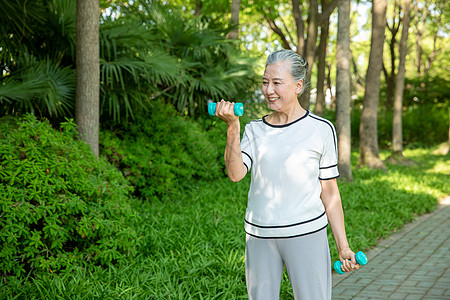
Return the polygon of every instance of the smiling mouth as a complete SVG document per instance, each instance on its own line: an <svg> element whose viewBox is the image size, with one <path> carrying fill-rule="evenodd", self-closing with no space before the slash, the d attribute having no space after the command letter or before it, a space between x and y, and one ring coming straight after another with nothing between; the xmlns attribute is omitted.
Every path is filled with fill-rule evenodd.
<svg viewBox="0 0 450 300"><path fill-rule="evenodd" d="M279 97L269 97L268 100L270 102L275 102L279 100L281 98Z"/></svg>

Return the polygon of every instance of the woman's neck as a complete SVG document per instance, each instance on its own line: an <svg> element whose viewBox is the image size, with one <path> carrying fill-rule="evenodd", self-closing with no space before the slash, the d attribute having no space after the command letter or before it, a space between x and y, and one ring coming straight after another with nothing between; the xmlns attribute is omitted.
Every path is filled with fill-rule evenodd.
<svg viewBox="0 0 450 300"><path fill-rule="evenodd" d="M288 124L298 119L306 114L306 110L301 107L300 105L296 105L291 109L287 111L273 111L266 119L267 122L273 125L283 125Z"/></svg>

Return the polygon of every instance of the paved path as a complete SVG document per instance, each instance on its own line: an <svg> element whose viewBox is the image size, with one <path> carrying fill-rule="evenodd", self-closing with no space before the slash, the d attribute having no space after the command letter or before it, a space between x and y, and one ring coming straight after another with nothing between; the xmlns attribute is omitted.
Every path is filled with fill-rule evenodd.
<svg viewBox="0 0 450 300"><path fill-rule="evenodd" d="M450 300L450 207L449 203L444 203L434 212L420 217L412 223L407 225L399 232L384 240L372 250L366 253L369 260L368 264L358 271L342 275L333 274L333 300L348 299L425 299L434 300L445 299ZM445 202L449 202L450 198L447 198Z"/></svg>

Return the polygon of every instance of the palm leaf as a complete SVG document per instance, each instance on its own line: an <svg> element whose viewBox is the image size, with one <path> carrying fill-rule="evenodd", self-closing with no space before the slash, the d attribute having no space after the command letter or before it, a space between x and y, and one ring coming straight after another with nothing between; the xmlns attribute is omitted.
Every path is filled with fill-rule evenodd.
<svg viewBox="0 0 450 300"><path fill-rule="evenodd" d="M73 107L73 100L75 92L75 85L76 79L74 70L69 67L62 67L59 62L55 62L49 59L35 62L5 78L0 83L0 103L4 104L8 104L8 111L32 112L34 109L45 108L50 116L61 116L70 112Z"/></svg>
<svg viewBox="0 0 450 300"><path fill-rule="evenodd" d="M144 58L149 77L148 79L159 83L163 83L166 85L171 85L175 82L179 80L181 84L184 84L180 77L181 71L180 65L178 62L177 58L173 56L162 50L156 48L152 50L149 50L147 54Z"/></svg>

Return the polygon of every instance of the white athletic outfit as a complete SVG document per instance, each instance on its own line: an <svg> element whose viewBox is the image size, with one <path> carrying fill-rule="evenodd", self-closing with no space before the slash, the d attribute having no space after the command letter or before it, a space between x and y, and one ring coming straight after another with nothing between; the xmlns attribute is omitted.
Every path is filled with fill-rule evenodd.
<svg viewBox="0 0 450 300"><path fill-rule="evenodd" d="M322 277L326 283L317 285L326 288L323 298L321 292L313 295L311 299L329 299L331 295L331 270L328 245L326 238L327 217L320 197L321 191L320 181L339 177L337 166L337 146L336 133L332 123L307 111L304 116L286 125L272 125L266 122L264 118L252 121L246 125L241 141L241 146L243 161L251 175L251 183L248 195L248 203L245 219L245 230L247 234L246 264L247 284L250 299L275 299L256 287L262 287L261 281L266 281L266 273L278 273L273 268L279 269L280 265L272 266L271 260L256 261L253 257L269 255L259 253L265 248L260 245L254 246L256 240L267 240L268 245L279 238L287 248L282 250L278 241L276 246L266 247L276 249L283 268L286 264L294 291L299 290L314 289L314 281ZM296 261L301 264L299 259L286 257L287 253L298 256L310 256L315 255L314 266L301 268L289 266L288 261ZM320 245L319 249L305 245L302 250L297 249L302 242ZM267 272L251 271L258 269L260 264L266 264ZM322 242L311 243L307 241L318 237ZM309 276L290 275L299 272ZM317 257L316 253L322 253L321 259ZM294 278L305 278L300 281ZM312 272L318 273L315 277ZM272 268L270 272L267 268Z"/></svg>

